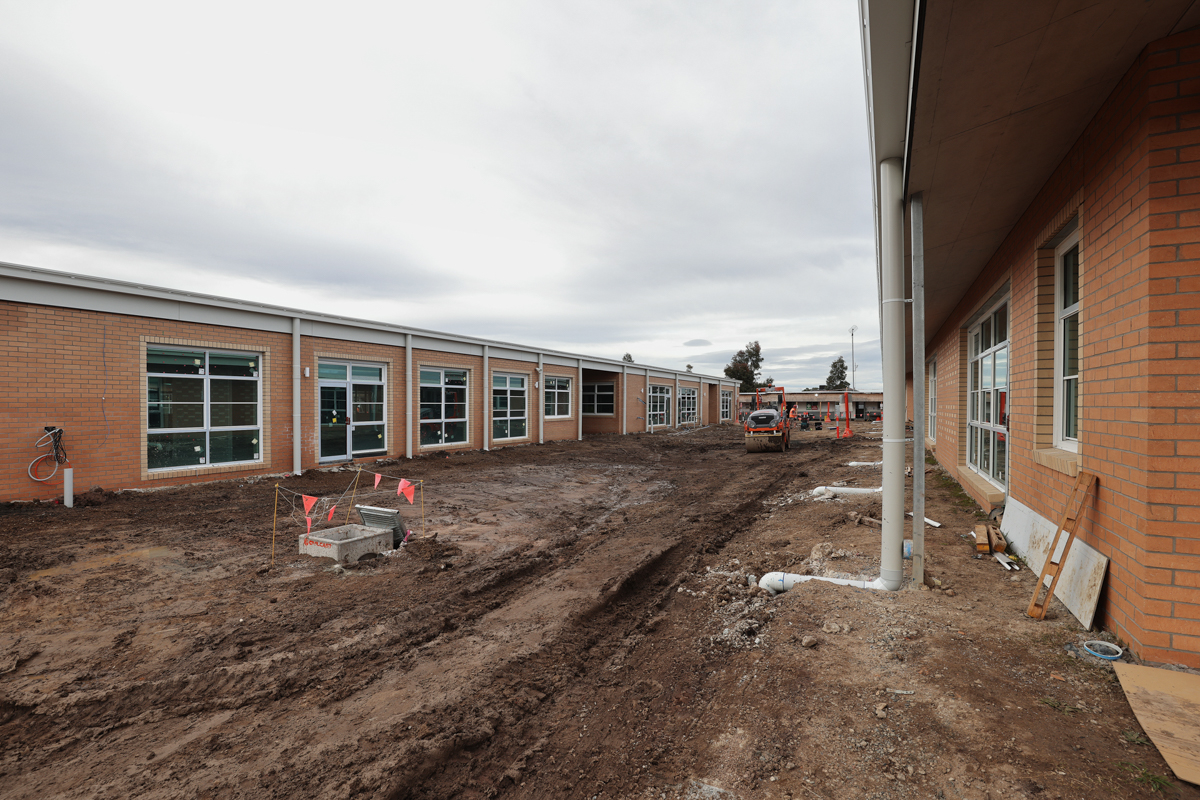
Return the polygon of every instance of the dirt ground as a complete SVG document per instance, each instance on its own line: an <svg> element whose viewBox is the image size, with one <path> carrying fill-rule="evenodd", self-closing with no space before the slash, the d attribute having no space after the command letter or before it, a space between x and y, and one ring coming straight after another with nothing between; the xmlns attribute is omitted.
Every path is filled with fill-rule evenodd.
<svg viewBox="0 0 1200 800"><path fill-rule="evenodd" d="M784 454L746 454L737 426L668 434L615 436L370 466L379 473L423 481L424 512L388 491L359 498L399 509L417 537L395 555L335 568L330 560L296 555L303 519L295 493L335 499L353 482L354 471L315 471L279 481L282 503L273 565L271 550L277 479L239 480L155 492L89 493L74 510L46 503L0 505L0 796L7 798L715 798L1055 798L1200 797L1196 787L1176 780L1138 725L1108 663L1081 652L1088 635L1056 600L1041 623L1023 616L1037 576L973 558L974 504L931 471L927 515L944 524L927 532L928 572L943 588L888 593L810 581L773 598L747 587L747 576L778 570L872 578L878 575L879 528L852 523L849 511L880 517L879 499L815 500L809 494L819 484L880 485L878 472L846 463L880 459L879 426L865 426L850 440L836 440L830 431L800 433Z"/></svg>

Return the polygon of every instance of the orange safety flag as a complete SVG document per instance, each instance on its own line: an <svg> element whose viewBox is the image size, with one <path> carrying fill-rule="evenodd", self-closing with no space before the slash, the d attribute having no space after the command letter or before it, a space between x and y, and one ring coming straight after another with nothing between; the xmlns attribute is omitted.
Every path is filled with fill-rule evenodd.
<svg viewBox="0 0 1200 800"><path fill-rule="evenodd" d="M377 489L380 482L383 476L380 474L375 474L374 487Z"/></svg>
<svg viewBox="0 0 1200 800"><path fill-rule="evenodd" d="M317 501L318 498L310 496L302 495L303 504L306 514L310 513L313 506Z"/></svg>
<svg viewBox="0 0 1200 800"><path fill-rule="evenodd" d="M311 517L306 517L307 525L307 533L311 533L312 523L312 521Z"/></svg>
<svg viewBox="0 0 1200 800"><path fill-rule="evenodd" d="M414 485L405 479L401 479L399 484L397 493L398 495L403 494L408 500L411 506L414 502Z"/></svg>
<svg viewBox="0 0 1200 800"><path fill-rule="evenodd" d="M337 506L336 504L331 507L327 517L327 521L332 521Z"/></svg>

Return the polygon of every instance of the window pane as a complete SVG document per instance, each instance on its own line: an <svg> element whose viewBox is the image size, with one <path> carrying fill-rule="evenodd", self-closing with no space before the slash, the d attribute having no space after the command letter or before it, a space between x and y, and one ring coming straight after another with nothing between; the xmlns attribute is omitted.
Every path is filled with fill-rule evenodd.
<svg viewBox="0 0 1200 800"><path fill-rule="evenodd" d="M258 381L250 381L219 379L212 379L210 383L210 402L257 402Z"/></svg>
<svg viewBox="0 0 1200 800"><path fill-rule="evenodd" d="M258 424L257 413L257 404L222 404L212 404L210 414L210 426L215 428L220 427L249 426Z"/></svg>
<svg viewBox="0 0 1200 800"><path fill-rule="evenodd" d="M445 401L448 405L452 403L465 405L466 401L466 392L465 388L461 388L447 387L444 391Z"/></svg>
<svg viewBox="0 0 1200 800"><path fill-rule="evenodd" d="M515 438L518 437L523 437L526 435L527 427L527 421L523 418L518 419L514 419L510 421L510 435Z"/></svg>
<svg viewBox="0 0 1200 800"><path fill-rule="evenodd" d="M523 394L515 393L510 394L509 403L514 416L523 416L526 409L526 399Z"/></svg>
<svg viewBox="0 0 1200 800"><path fill-rule="evenodd" d="M382 367L377 367L355 365L351 367L351 378L358 379L376 381L382 381L383 377L382 373L383 371Z"/></svg>
<svg viewBox="0 0 1200 800"><path fill-rule="evenodd" d="M352 442L354 453L358 453L374 451L381 451L385 449L384 430L384 425L355 425L352 435Z"/></svg>
<svg viewBox="0 0 1200 800"><path fill-rule="evenodd" d="M383 403L356 403L353 408L353 420L356 423L369 422L383 422Z"/></svg>
<svg viewBox="0 0 1200 800"><path fill-rule="evenodd" d="M148 407L148 429L190 428L200 428L204 426L202 404L194 404L172 403L158 404L150 403Z"/></svg>
<svg viewBox="0 0 1200 800"><path fill-rule="evenodd" d="M147 463L149 470L176 467L195 466L205 463L206 455L205 432L187 433L150 434L147 438Z"/></svg>
<svg viewBox="0 0 1200 800"><path fill-rule="evenodd" d="M171 351L147 349L147 373L185 374L200 374L204 366L205 353L193 351Z"/></svg>
<svg viewBox="0 0 1200 800"><path fill-rule="evenodd" d="M441 404L426 404L422 403L420 407L420 416L422 420L436 420L441 419Z"/></svg>
<svg viewBox="0 0 1200 800"><path fill-rule="evenodd" d="M352 384L352 402L357 403L383 403L384 388L382 385L360 384Z"/></svg>
<svg viewBox="0 0 1200 800"><path fill-rule="evenodd" d="M582 414L596 414L594 400L591 400L585 397L582 403L581 408Z"/></svg>
<svg viewBox="0 0 1200 800"><path fill-rule="evenodd" d="M459 386L466 386L467 374L466 370L444 370L444 380L446 385Z"/></svg>
<svg viewBox="0 0 1200 800"><path fill-rule="evenodd" d="M493 376L493 388L507 388L507 384L508 378L501 376Z"/></svg>
<svg viewBox="0 0 1200 800"><path fill-rule="evenodd" d="M1065 310L1079 302L1079 249L1077 245L1063 255L1063 266L1062 285L1063 289L1062 306Z"/></svg>
<svg viewBox="0 0 1200 800"><path fill-rule="evenodd" d="M982 404L980 420L985 423L991 424L993 421L991 414L992 410L992 395L991 391L984 391L980 393Z"/></svg>
<svg viewBox="0 0 1200 800"><path fill-rule="evenodd" d="M319 363L318 368L318 379L341 380L346 380L347 374L345 365Z"/></svg>
<svg viewBox="0 0 1200 800"><path fill-rule="evenodd" d="M996 387L1006 387L1008 383L1008 348L1003 348L998 350L994 353L995 373L995 377L994 381Z"/></svg>
<svg viewBox="0 0 1200 800"><path fill-rule="evenodd" d="M978 392L971 392L969 396L969 420L973 422L978 420Z"/></svg>
<svg viewBox="0 0 1200 800"><path fill-rule="evenodd" d="M991 440L992 436L990 431L980 431L980 458L978 466L985 473L990 472L991 466Z"/></svg>
<svg viewBox="0 0 1200 800"><path fill-rule="evenodd" d="M992 317L992 327L994 344L999 344L1007 340L1008 336L1007 329L1008 316L1007 303L998 308L994 313Z"/></svg>
<svg viewBox="0 0 1200 800"><path fill-rule="evenodd" d="M1073 378L1063 381L1063 437L1070 439L1078 439L1077 423L1078 419L1078 380Z"/></svg>
<svg viewBox="0 0 1200 800"><path fill-rule="evenodd" d="M420 383L424 384L441 385L441 373L437 371L420 370Z"/></svg>
<svg viewBox="0 0 1200 800"><path fill-rule="evenodd" d="M466 404L457 404L447 403L445 406L445 419L466 419Z"/></svg>
<svg viewBox="0 0 1200 800"><path fill-rule="evenodd" d="M148 402L176 403L203 402L203 379L148 377Z"/></svg>
<svg viewBox="0 0 1200 800"><path fill-rule="evenodd" d="M981 381L977 388L984 389L989 389L993 387L992 378L994 357L992 353L980 359L979 363L981 366Z"/></svg>
<svg viewBox="0 0 1200 800"><path fill-rule="evenodd" d="M259 430L237 431L215 432L210 433L210 464L257 460L259 456Z"/></svg>
<svg viewBox="0 0 1200 800"><path fill-rule="evenodd" d="M506 392L497 391L499 392L494 392L493 399L493 411L498 413L502 416L507 416L508 404L508 397Z"/></svg>
<svg viewBox="0 0 1200 800"><path fill-rule="evenodd" d="M437 387L428 387L424 386L420 388L420 402L424 404L440 403L442 398L442 390Z"/></svg>
<svg viewBox="0 0 1200 800"><path fill-rule="evenodd" d="M449 422L444 425L445 432L443 440L447 443L462 443L467 441L467 422Z"/></svg>
<svg viewBox="0 0 1200 800"><path fill-rule="evenodd" d="M492 435L493 439L502 439L509 438L509 421L506 419L495 419L493 422L493 428Z"/></svg>
<svg viewBox="0 0 1200 800"><path fill-rule="evenodd" d="M978 390L980 388L980 362L977 360L971 362L971 381L970 390Z"/></svg>
<svg viewBox="0 0 1200 800"><path fill-rule="evenodd" d="M258 357L251 355L233 355L209 354L209 375L252 377L257 376L258 366Z"/></svg>
<svg viewBox="0 0 1200 800"><path fill-rule="evenodd" d="M420 445L434 445L442 443L442 424L422 422L419 427L420 433Z"/></svg>
<svg viewBox="0 0 1200 800"><path fill-rule="evenodd" d="M997 398L996 400L997 406L996 425L1007 427L1006 390L1001 389L996 392Z"/></svg>
<svg viewBox="0 0 1200 800"><path fill-rule="evenodd" d="M569 416L570 410L569 403L564 401L560 401L557 406L556 416Z"/></svg>
<svg viewBox="0 0 1200 800"><path fill-rule="evenodd" d="M1062 373L1064 377L1078 375L1078 314L1063 319L1063 369Z"/></svg>
<svg viewBox="0 0 1200 800"><path fill-rule="evenodd" d="M1002 484L1006 482L1006 465L1007 453L1006 434L998 432L995 435L994 469L992 473L994 478Z"/></svg>
<svg viewBox="0 0 1200 800"><path fill-rule="evenodd" d="M985 319L980 326L980 344L981 352L985 351L991 347L994 343L991 337L991 323L990 319Z"/></svg>
<svg viewBox="0 0 1200 800"><path fill-rule="evenodd" d="M524 389L525 385L525 379L522 377L509 377L509 383L510 387L516 389Z"/></svg>

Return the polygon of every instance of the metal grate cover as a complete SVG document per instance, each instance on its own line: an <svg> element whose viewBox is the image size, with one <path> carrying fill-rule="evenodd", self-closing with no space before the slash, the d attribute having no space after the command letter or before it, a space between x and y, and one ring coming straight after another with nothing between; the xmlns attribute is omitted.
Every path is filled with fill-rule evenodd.
<svg viewBox="0 0 1200 800"><path fill-rule="evenodd" d="M364 525L375 528L388 529L396 533L402 533L402 528L399 515L399 510L361 505L356 505L355 509L358 513Z"/></svg>

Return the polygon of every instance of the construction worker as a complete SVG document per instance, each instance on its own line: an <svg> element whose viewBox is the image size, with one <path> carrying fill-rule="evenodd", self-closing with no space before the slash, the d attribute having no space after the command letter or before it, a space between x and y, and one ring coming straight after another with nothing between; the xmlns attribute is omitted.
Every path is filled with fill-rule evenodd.
<svg viewBox="0 0 1200 800"><path fill-rule="evenodd" d="M795 423L798 417L797 405L793 404L790 409L789 414L791 424Z"/></svg>

